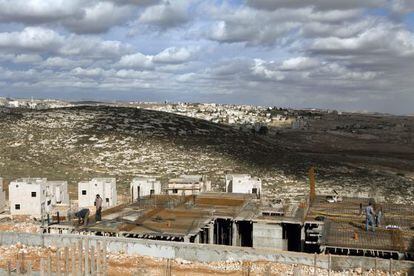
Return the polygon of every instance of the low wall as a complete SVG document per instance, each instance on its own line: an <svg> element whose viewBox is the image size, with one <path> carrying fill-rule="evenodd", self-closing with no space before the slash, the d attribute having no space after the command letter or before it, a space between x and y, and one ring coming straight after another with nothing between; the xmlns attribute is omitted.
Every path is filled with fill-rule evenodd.
<svg viewBox="0 0 414 276"><path fill-rule="evenodd" d="M334 270L345 270L359 268L366 270L377 268L381 270L390 271L390 266L393 271L401 270L414 272L414 262L379 259L363 257L309 254L268 249L261 249L242 247L187 243L179 242L159 241L140 239L78 235L70 234L66 235L36 234L8 232L0 232L0 245L14 245L19 242L23 245L44 247L53 246L60 247L69 246L80 240L88 239L90 245L96 245L97 242L105 243L107 248L108 252L118 253L120 252L131 255L139 255L148 256L156 258L166 258L173 259L180 258L186 260L203 262L226 261L255 261L262 260L288 264L294 264L315 266L326 269L330 268Z"/></svg>

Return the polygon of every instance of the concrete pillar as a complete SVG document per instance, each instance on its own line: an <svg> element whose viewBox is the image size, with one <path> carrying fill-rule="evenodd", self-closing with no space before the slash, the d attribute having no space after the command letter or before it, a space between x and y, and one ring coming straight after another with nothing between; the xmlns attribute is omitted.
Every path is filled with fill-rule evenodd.
<svg viewBox="0 0 414 276"><path fill-rule="evenodd" d="M47 275L50 276L51 276L52 273L51 262L52 264L51 259L51 254L50 251L48 256L47 263Z"/></svg>
<svg viewBox="0 0 414 276"><path fill-rule="evenodd" d="M69 251L68 247L65 247L64 250L65 267L64 273L66 274L64 275L69 275Z"/></svg>
<svg viewBox="0 0 414 276"><path fill-rule="evenodd" d="M90 274L89 263L89 241L88 239L84 239L85 247L84 252L85 250L84 255L84 259L85 275L89 275Z"/></svg>
<svg viewBox="0 0 414 276"><path fill-rule="evenodd" d="M100 243L98 240L96 243L96 264L97 268L96 272L98 276L101 274L101 248Z"/></svg>
<svg viewBox="0 0 414 276"><path fill-rule="evenodd" d="M301 228L301 252L305 251L304 250L305 242L306 235L305 231L305 227L304 224Z"/></svg>
<svg viewBox="0 0 414 276"><path fill-rule="evenodd" d="M212 223L209 225L208 232L208 244L214 244L214 223Z"/></svg>
<svg viewBox="0 0 414 276"><path fill-rule="evenodd" d="M196 235L194 241L194 243L200 243L200 233Z"/></svg>
<svg viewBox="0 0 414 276"><path fill-rule="evenodd" d="M237 246L241 245L239 243L239 234L238 227L236 221L233 221L232 224L232 244L233 246Z"/></svg>
<svg viewBox="0 0 414 276"><path fill-rule="evenodd" d="M11 274L11 262L9 261L7 261L7 275L10 276Z"/></svg>
<svg viewBox="0 0 414 276"><path fill-rule="evenodd" d="M16 264L16 275L21 275L21 263L18 257Z"/></svg>
<svg viewBox="0 0 414 276"><path fill-rule="evenodd" d="M91 268L91 275L95 275L96 270L95 267L96 269L95 262L95 250L94 246L91 246L90 252L91 260L90 266Z"/></svg>
<svg viewBox="0 0 414 276"><path fill-rule="evenodd" d="M184 242L186 243L190 243L190 237L188 236L184 236Z"/></svg>
<svg viewBox="0 0 414 276"><path fill-rule="evenodd" d="M45 259L41 258L40 263L40 276L45 276L45 267L44 260Z"/></svg>
<svg viewBox="0 0 414 276"><path fill-rule="evenodd" d="M103 243L103 253L101 254L103 254L102 258L103 256L103 260L102 271L103 275L108 275L108 271L107 254L107 244L105 240Z"/></svg>
<svg viewBox="0 0 414 276"><path fill-rule="evenodd" d="M27 275L31 276L32 274L32 265L31 261L29 261L27 267Z"/></svg>
<svg viewBox="0 0 414 276"><path fill-rule="evenodd" d="M77 268L78 273L77 273L79 276L82 275L82 271L83 255L82 256L83 249L82 244L82 240L78 241L78 270Z"/></svg>
<svg viewBox="0 0 414 276"><path fill-rule="evenodd" d="M59 249L57 249L55 257L56 259L55 263L56 265L56 274L59 276L61 275L61 268L60 257L60 253Z"/></svg>
<svg viewBox="0 0 414 276"><path fill-rule="evenodd" d="M71 275L73 276L77 275L76 272L77 274L76 267L76 244L73 244L71 250Z"/></svg>

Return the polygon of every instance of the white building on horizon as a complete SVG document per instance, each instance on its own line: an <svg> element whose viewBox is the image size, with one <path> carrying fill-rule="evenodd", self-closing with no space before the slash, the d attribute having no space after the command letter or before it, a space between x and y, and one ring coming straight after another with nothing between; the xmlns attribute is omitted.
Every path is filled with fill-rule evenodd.
<svg viewBox="0 0 414 276"><path fill-rule="evenodd" d="M158 181L155 177L147 176L143 176L139 177L134 177L130 185L130 191L132 202L136 201L140 198L144 197L145 196L157 195L161 194L161 190L162 186L160 181Z"/></svg>
<svg viewBox="0 0 414 276"><path fill-rule="evenodd" d="M52 210L53 206L69 204L69 198L67 181L49 181L45 178L20 178L9 183L9 193L10 211L11 215L26 215L39 218L43 215L48 213Z"/></svg>
<svg viewBox="0 0 414 276"><path fill-rule="evenodd" d="M248 174L228 174L225 176L225 180L226 192L229 193L235 193L256 194L259 198L260 196L262 187L262 183L261 179L256 177L252 177Z"/></svg>
<svg viewBox="0 0 414 276"><path fill-rule="evenodd" d="M197 194L202 192L206 192L211 190L211 181L207 181L207 177L200 175L181 175L177 178L174 178L169 180L167 188L165 189L167 194L188 195Z"/></svg>
<svg viewBox="0 0 414 276"><path fill-rule="evenodd" d="M103 200L102 208L111 207L117 205L117 199L116 178L94 178L89 181L83 181L78 183L78 207L90 207L94 206L95 199L97 194L99 194Z"/></svg>

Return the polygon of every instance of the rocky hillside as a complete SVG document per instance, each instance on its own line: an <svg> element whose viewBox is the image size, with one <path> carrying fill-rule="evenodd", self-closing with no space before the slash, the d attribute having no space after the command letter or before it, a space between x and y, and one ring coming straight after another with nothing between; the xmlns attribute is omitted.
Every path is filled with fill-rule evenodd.
<svg viewBox="0 0 414 276"><path fill-rule="evenodd" d="M229 126L216 124L201 120L168 113L134 108L85 106L48 110L8 110L0 112L0 175L8 180L19 177L36 176L68 180L72 188L71 193L75 192L77 181L97 176L116 176L120 187L126 188L131 178L138 174L156 174L166 178L180 174L207 174L213 182L213 187L217 190L223 190L223 176L225 172L249 173L263 178L267 196L271 198L286 197L297 201L307 192L306 171L313 164L317 166L318 190L322 191L334 189L345 194L358 191L367 192L374 190L391 200L406 201L412 200L414 193L414 181L405 174L393 172L387 169L379 169L376 162L371 166L362 166L360 162L348 157L341 158L333 157L327 153L331 148L322 152L309 150L313 145L308 135L287 133L274 136L259 136L237 130ZM414 167L411 159L406 157L407 169Z"/></svg>

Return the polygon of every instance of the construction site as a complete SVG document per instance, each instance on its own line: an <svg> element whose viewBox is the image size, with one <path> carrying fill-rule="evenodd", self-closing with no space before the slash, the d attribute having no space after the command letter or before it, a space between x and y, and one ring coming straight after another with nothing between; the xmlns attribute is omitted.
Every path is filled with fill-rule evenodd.
<svg viewBox="0 0 414 276"><path fill-rule="evenodd" d="M4 251L4 258L0 260L0 272L32 275L31 271L40 271L42 275L64 274L79 275L141 275L145 269L157 275L187 275L194 272L194 266L203 275L230 270L229 275L263 275L282 274L289 270L288 275L333 275L330 271L363 271L373 275L379 275L385 271L394 275L412 275L414 268L414 205L388 202L377 196L370 197L355 193L346 196L336 192L324 193L317 189L314 166L308 172L308 189L303 201L295 202L270 199L264 196L260 178L244 174L225 175L226 192L212 192L209 187L211 183L200 175L183 175L167 183L167 192L160 181L151 176L134 178L130 186L130 194L118 199L115 178L97 178L79 183L78 191L79 197L68 204L66 183L47 180L43 178L21 179L10 182L9 191L15 191L14 196L9 197L10 215L4 214L0 234L0 250ZM33 226L34 231L23 233L16 228L7 228L20 220L21 224ZM186 272L183 263L194 263ZM20 212L32 212L32 216L22 216ZM39 206L40 217L34 207L36 202ZM46 213L44 203L52 205ZM59 188L54 192L55 182Z"/></svg>
<svg viewBox="0 0 414 276"><path fill-rule="evenodd" d="M66 220L60 217L43 226L43 232L53 234L74 234L143 239L203 244L210 244L313 253L373 257L386 259L413 260L414 254L414 206L378 202L373 198L342 197L337 195L317 195L315 191L314 171L310 169L310 190L308 199L300 204L271 204L260 198L255 194L220 193L207 192L191 195L152 195L143 197L136 201L106 209L102 213L102 221L94 221L92 214L88 225L78 225L77 220ZM370 202L375 210L381 210L384 214L380 224L374 226L374 231L366 231L364 209Z"/></svg>

